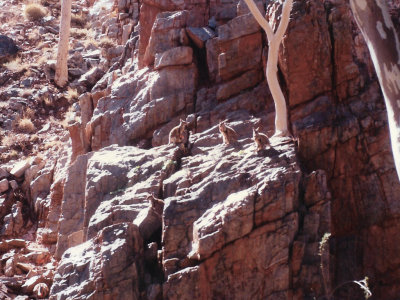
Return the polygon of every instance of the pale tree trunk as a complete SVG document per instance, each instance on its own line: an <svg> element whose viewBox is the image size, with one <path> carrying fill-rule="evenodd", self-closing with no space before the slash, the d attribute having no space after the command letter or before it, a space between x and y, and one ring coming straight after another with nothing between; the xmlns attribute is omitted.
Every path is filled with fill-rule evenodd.
<svg viewBox="0 0 400 300"><path fill-rule="evenodd" d="M400 179L400 44L399 39L391 19L388 8L384 0L350 0L350 4L357 23L367 43L371 56L381 87L384 97L387 110L391 142L397 173Z"/></svg>
<svg viewBox="0 0 400 300"><path fill-rule="evenodd" d="M60 26L59 41L58 46L56 67L55 78L55 83L61 87L65 86L68 81L68 66L67 66L70 30L71 14L71 4L72 0L62 0L61 7L61 15Z"/></svg>
<svg viewBox="0 0 400 300"><path fill-rule="evenodd" d="M281 42L288 26L291 9L293 4L293 0L286 0L283 5L281 20L278 28L274 34L272 28L265 18L263 17L253 0L245 0L246 3L250 11L259 24L266 32L269 45L268 54L268 59L266 73L267 80L275 105L275 136L284 136L288 135L287 113L286 102L277 77L278 65L278 55Z"/></svg>

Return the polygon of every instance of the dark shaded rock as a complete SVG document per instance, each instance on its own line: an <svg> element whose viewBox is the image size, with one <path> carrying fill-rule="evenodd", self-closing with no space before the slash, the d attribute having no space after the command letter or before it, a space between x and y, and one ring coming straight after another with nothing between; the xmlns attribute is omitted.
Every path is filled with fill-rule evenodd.
<svg viewBox="0 0 400 300"><path fill-rule="evenodd" d="M6 62L15 55L16 55L19 50L14 41L10 38L4 35L0 35L0 63L2 63Z"/></svg>
<svg viewBox="0 0 400 300"><path fill-rule="evenodd" d="M210 39L215 37L215 33L211 28L207 27L196 28L192 27L188 27L187 29L186 27L186 31L191 40L195 43L198 48L204 48L206 41Z"/></svg>

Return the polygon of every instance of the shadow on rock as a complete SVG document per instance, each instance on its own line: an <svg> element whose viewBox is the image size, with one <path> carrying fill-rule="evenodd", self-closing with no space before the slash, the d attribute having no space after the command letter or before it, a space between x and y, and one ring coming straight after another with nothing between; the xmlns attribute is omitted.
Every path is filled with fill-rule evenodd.
<svg viewBox="0 0 400 300"><path fill-rule="evenodd" d="M259 156L268 157L272 157L280 155L283 151L282 152L278 151L275 149L271 147L267 149L264 149L257 151L257 155Z"/></svg>

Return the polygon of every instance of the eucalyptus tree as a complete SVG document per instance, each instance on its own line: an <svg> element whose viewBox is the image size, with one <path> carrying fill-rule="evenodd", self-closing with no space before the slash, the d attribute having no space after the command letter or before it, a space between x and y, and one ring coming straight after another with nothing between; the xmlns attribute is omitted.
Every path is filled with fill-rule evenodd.
<svg viewBox="0 0 400 300"><path fill-rule="evenodd" d="M61 15L60 26L59 39L57 53L57 57L55 77L55 83L61 87L65 86L68 81L68 66L67 66L70 30L71 16L71 4L72 0L62 0L61 7Z"/></svg>
<svg viewBox="0 0 400 300"><path fill-rule="evenodd" d="M371 56L381 87L384 97L387 110L391 142L397 173L400 179L400 42L386 4L384 0L350 0L352 12L368 46Z"/></svg>
<svg viewBox="0 0 400 300"><path fill-rule="evenodd" d="M266 33L268 41L268 58L266 72L266 77L275 105L275 136L285 136L289 134L288 130L287 109L285 99L277 77L278 65L278 58L279 48L288 26L290 14L293 4L293 0L286 0L283 5L281 20L276 32L274 32L270 24L261 13L253 0L245 0L246 3L250 11L259 24L264 30Z"/></svg>

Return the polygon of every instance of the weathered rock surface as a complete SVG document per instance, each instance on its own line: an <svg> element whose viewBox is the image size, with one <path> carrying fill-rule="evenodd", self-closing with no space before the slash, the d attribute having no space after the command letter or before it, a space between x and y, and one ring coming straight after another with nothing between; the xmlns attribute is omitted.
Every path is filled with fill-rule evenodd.
<svg viewBox="0 0 400 300"><path fill-rule="evenodd" d="M158 194L160 189L160 184L170 171L168 162L176 160L174 152L165 150L151 151L141 150L135 147L121 147L111 146L98 152L79 156L69 169L64 188L64 197L62 201L56 256L60 258L66 249L79 244L93 237L104 227L121 222L133 222L140 212L144 211L151 205L146 199L149 194L153 193ZM153 226L151 222L138 227L141 231L143 226ZM158 216L159 228L161 225L161 216ZM149 231L143 228L144 233ZM149 237L146 233L145 238Z"/></svg>
<svg viewBox="0 0 400 300"><path fill-rule="evenodd" d="M219 255L225 256L233 250L237 244L245 248L236 254L248 252L257 245L273 246L276 240L284 237L285 243L278 242L279 248L260 250L264 258L253 267L262 269L267 264L275 264L274 259L280 260L269 277L245 276L240 278L226 277L227 282L235 282L239 287L250 278L255 283L245 291L234 289L228 292L227 286L210 283L201 290L199 296L222 295L229 297L236 294L254 292L254 288L260 284L271 282L261 295L287 294L289 281L290 247L298 230L299 188L301 173L297 163L293 145L289 141L277 141L274 147L259 155L254 151L252 141L245 137L237 148L222 146L215 125L211 132L192 135L192 156L180 158L174 156L174 148L162 146L151 150L143 150L133 147L108 147L96 153L80 156L70 168L63 194L70 195L63 200L62 213L56 253L59 257L63 254L51 292L52 297L84 296L93 293L105 293L103 288L95 288L86 278L96 278L107 270L97 271L89 267L89 273L82 278L73 281L79 283L73 287L69 279L81 264L77 260L85 253L91 261L88 265L98 265L100 255L84 249L98 249L93 245L106 242L96 234L100 231L131 222L138 225L135 233L143 239L148 239L161 228L161 217L156 211L150 212L147 197L149 193L162 194L165 202L163 217L163 270L169 277L164 285L165 297L173 299L186 296L184 294L176 295L184 282L176 281L176 276L200 259L202 263L191 271L195 281L208 264L216 264ZM237 257L230 262L217 268L214 277L227 276L227 269L231 263L237 265ZM237 123L236 129L245 136L249 131L249 125ZM131 280L139 280L138 274L130 270ZM134 290L133 299L144 290ZM242 265L237 272L243 272L246 267ZM179 163L180 171L173 173ZM255 261L261 257L256 252ZM281 182L285 182L285 187L281 188ZM247 116L243 113L236 116Z"/></svg>
<svg viewBox="0 0 400 300"><path fill-rule="evenodd" d="M144 58L145 64L148 65L153 64L156 53L161 53L169 49L183 45L185 45L185 36L186 34L184 29L187 23L188 12L186 11L176 12L165 12L158 14L154 23L151 33L148 46L147 47Z"/></svg>
<svg viewBox="0 0 400 300"><path fill-rule="evenodd" d="M177 115L193 112L194 106L194 95L197 82L197 70L194 64L184 66L170 66L154 72L133 72L119 78L113 84L110 97L100 99L92 118L87 127L87 133L91 141L91 149L96 150L115 143L120 145L124 145L140 139L150 138L152 130L173 119Z"/></svg>
<svg viewBox="0 0 400 300"><path fill-rule="evenodd" d="M0 181L0 193L2 193L8 190L9 186L9 183L7 179L4 179Z"/></svg>
<svg viewBox="0 0 400 300"><path fill-rule="evenodd" d="M10 174L16 177L22 177L27 169L30 167L30 164L28 160L24 160L20 162L19 162L11 169Z"/></svg>
<svg viewBox="0 0 400 300"><path fill-rule="evenodd" d="M160 54L157 53L155 57L155 69L160 69L164 67L178 65L182 65L191 64L193 60L193 52L192 48L188 47L177 47L166 51Z"/></svg>
<svg viewBox="0 0 400 300"><path fill-rule="evenodd" d="M207 27L197 28L191 27L187 27L186 31L190 39L192 39L195 44L198 48L204 48L205 46L206 41L214 37L215 37L215 33L211 28Z"/></svg>
<svg viewBox="0 0 400 300"><path fill-rule="evenodd" d="M185 286L192 286L196 281L198 288L191 294L196 298L242 298L249 294L257 295L260 299L277 294L288 295L289 283L289 255L291 242L298 231L299 185L301 173L298 167L292 146L279 141L259 157L248 139L241 140L239 148L227 148L220 144L219 137L215 139L199 137L192 150L193 156L182 159L181 170L166 181L163 236L163 262L164 272L168 277L164 287L164 294L167 299L180 299L188 293ZM245 252L248 256L246 260L239 259ZM212 136L218 132L216 128L208 134ZM265 273L262 268L271 268L270 272ZM242 131L247 133L243 123ZM251 266L247 265L251 261L255 263Z"/></svg>
<svg viewBox="0 0 400 300"><path fill-rule="evenodd" d="M295 21L291 22L281 55L280 61L288 89L290 104L296 107L292 110L291 118L295 135L299 137L300 142L299 153L308 171L322 169L326 171L326 179L332 192L331 220L333 241L331 245L331 254L335 258L331 263L335 269L335 276L331 276L332 289L346 281L369 276L374 297L393 299L399 291L397 287L390 283L397 275L387 266L399 263L376 249L396 249L395 242L385 239L385 235L398 228L398 210L396 204L400 188L393 165L387 128L386 114L382 96L379 90L365 43L356 28L347 1L327 1L324 7L319 3L296 3L294 10ZM299 60L288 52L295 50L294 44L300 45L304 42L301 53L296 49L297 54L309 61L306 66L301 66L305 60ZM367 260L376 262L377 258L388 258L387 263L379 262L379 267L373 263L366 263ZM359 292L352 288L351 292L354 297L361 297ZM385 246L374 243L376 234ZM305 29L310 33L303 35L297 32ZM308 38L319 39L314 42L305 42ZM342 289L337 295L344 297L345 293ZM310 21L314 24L311 28L305 25Z"/></svg>
<svg viewBox="0 0 400 300"><path fill-rule="evenodd" d="M81 122L71 124L69 149L57 157L15 165L1 166L0 178L18 186L4 191L0 198L0 212L3 234L10 237L20 234L45 246L48 250L35 250L30 243L17 246L15 240L3 240L0 244L4 287L32 296L50 286L50 299L85 298L148 299L321 299L333 292L337 299L363 299L362 292L357 286L342 288L341 283L369 277L374 298L397 299L399 292L398 232L400 228L398 197L400 190L391 155L384 104L365 44L353 21L346 1L295 1L288 30L279 53L279 78L289 105L289 117L294 139L271 139L273 147L257 152L251 137L251 128L260 126L270 137L274 121L273 102L264 78L267 40L243 1L194 1L147 0L143 2L119 0L113 4L97 1L90 10L101 34L127 43L101 52L97 49L85 54L70 53L71 73L80 92L96 84L91 92L79 97ZM189 144L180 148L167 144L170 131L181 119L188 121ZM237 145L223 146L217 124L224 119L239 133ZM270 23L276 28L281 8L280 1L268 1L266 10ZM38 219L37 230L27 231L28 211ZM260 0L257 4L264 15L264 5ZM97 81L112 63L113 68ZM20 187L29 201L25 204ZM400 4L390 1L393 10ZM159 199L156 206L148 199ZM113 9L118 15L108 17Z"/></svg>
<svg viewBox="0 0 400 300"><path fill-rule="evenodd" d="M141 253L143 250L142 241L137 227L130 223L118 223L104 228L92 239L78 246L73 247L64 253L54 278L54 283L51 288L49 299L85 298L94 297L103 299L109 297L116 299L141 299L139 287L139 276L143 276L142 269Z"/></svg>
<svg viewBox="0 0 400 300"><path fill-rule="evenodd" d="M13 205L10 214L6 215L4 219L4 223L3 227L1 231L1 234L5 236L11 236L20 234L22 231L24 223L24 220L22 214L22 204L21 202L17 202L17 203Z"/></svg>

